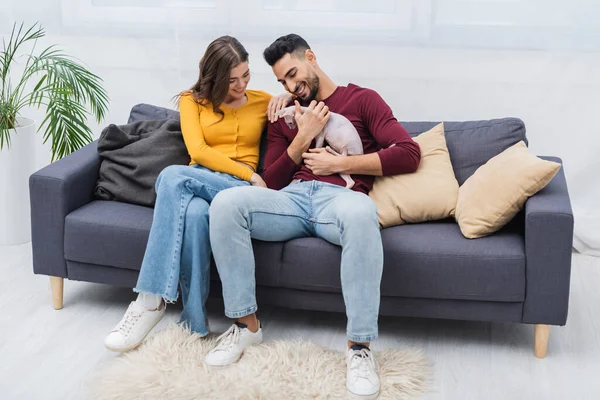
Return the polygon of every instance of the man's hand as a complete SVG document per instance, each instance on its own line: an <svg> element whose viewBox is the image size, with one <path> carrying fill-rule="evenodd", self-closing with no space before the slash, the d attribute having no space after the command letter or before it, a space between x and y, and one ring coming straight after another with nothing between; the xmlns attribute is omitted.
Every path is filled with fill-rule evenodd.
<svg viewBox="0 0 600 400"><path fill-rule="evenodd" d="M302 156L309 148L313 140L321 131L330 117L329 109L323 102L317 103L313 100L303 115L301 109L299 102L295 101L295 120L298 126L298 132L287 150L289 156L297 165L301 164L303 160Z"/></svg>
<svg viewBox="0 0 600 400"><path fill-rule="evenodd" d="M291 94L286 92L277 96L272 97L269 103L266 114L270 122L276 122L278 119L277 112L286 107L294 97Z"/></svg>
<svg viewBox="0 0 600 400"><path fill-rule="evenodd" d="M250 182L252 186L255 186L267 188L267 186L261 176L256 173L253 173L250 179Z"/></svg>
<svg viewBox="0 0 600 400"><path fill-rule="evenodd" d="M324 148L317 148L315 149L309 149L309 152L302 154L305 166L318 176L326 176L342 172L342 166L343 158L333 155Z"/></svg>
<svg viewBox="0 0 600 400"><path fill-rule="evenodd" d="M322 102L317 103L317 102L313 100L302 115L302 113L300 105L298 101L295 101L295 106L296 110L295 114L295 118L298 128L298 136L302 137L305 140L310 142L321 132L330 117L329 108Z"/></svg>

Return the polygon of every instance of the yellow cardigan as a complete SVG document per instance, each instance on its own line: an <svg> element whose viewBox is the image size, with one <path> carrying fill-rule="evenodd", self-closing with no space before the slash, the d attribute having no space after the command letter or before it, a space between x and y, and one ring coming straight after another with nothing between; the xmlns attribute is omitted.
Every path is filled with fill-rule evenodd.
<svg viewBox="0 0 600 400"><path fill-rule="evenodd" d="M264 91L246 90L247 103L240 107L233 109L223 104L219 105L225 116L214 113L211 102L200 106L189 93L182 96L179 103L181 126L184 141L191 159L190 164L198 164L215 171L230 174L244 180L249 181L258 164L259 156L260 138L267 121L266 110L272 96Z"/></svg>

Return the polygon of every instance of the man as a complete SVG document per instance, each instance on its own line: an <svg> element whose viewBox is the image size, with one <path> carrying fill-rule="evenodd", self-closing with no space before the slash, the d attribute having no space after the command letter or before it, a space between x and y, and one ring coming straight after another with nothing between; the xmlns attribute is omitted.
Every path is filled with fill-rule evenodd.
<svg viewBox="0 0 600 400"><path fill-rule="evenodd" d="M376 176L415 172L420 162L420 149L394 117L390 108L375 91L354 85L338 86L320 69L315 54L299 35L291 34L279 38L264 51L264 58L287 91L298 97L309 109L302 115L299 102L295 101L297 129L290 130L283 120L270 123L268 129L268 146L263 177L269 188L247 187L234 188L218 194L210 208L210 227L211 245L222 283L226 315L236 321L218 340L216 347L207 354L206 361L209 365L224 366L237 361L246 347L262 342L262 330L256 317L255 268L251 238L267 241L285 241L300 237L315 236L342 247L341 280L348 321L347 381L347 389L355 395L372 396L379 392L380 385L375 362L369 344L377 338L383 253L376 207L368 195ZM322 149L310 149L313 140L328 120L330 111L343 115L353 123L361 137L365 155L337 157ZM356 185L350 191L339 173L352 174Z"/></svg>

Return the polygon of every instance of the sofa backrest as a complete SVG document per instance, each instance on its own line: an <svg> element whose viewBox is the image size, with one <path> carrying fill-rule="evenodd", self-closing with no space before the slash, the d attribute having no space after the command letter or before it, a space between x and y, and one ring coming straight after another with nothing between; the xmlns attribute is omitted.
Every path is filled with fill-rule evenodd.
<svg viewBox="0 0 600 400"><path fill-rule="evenodd" d="M457 182L461 185L483 164L506 149L522 140L527 142L524 122L516 117L489 120L458 122L444 122L446 141ZM128 123L143 120L172 119L179 120L179 112L165 108L142 103L134 106L131 111ZM440 122L401 122L410 135L414 137L434 127ZM260 158L258 172L262 172L262 163L266 149L265 133L261 141Z"/></svg>
<svg viewBox="0 0 600 400"><path fill-rule="evenodd" d="M526 132L524 122L516 117L489 120L458 122L444 122L446 141L457 182L461 185L482 165L486 163L489 159L499 154L511 146L522 140L527 144ZM414 137L434 127L440 122L401 122L410 135Z"/></svg>
<svg viewBox="0 0 600 400"><path fill-rule="evenodd" d="M174 110L143 103L134 106L131 111L128 120L128 124L139 121L144 120L163 120L167 119L180 120L180 113Z"/></svg>

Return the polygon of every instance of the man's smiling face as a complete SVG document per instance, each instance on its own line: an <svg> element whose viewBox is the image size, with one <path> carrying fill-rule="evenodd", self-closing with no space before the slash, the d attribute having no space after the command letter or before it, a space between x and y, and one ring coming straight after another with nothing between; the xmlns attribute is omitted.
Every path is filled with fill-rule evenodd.
<svg viewBox="0 0 600 400"><path fill-rule="evenodd" d="M272 69L278 81L283 84L284 88L289 92L299 97L305 105L316 98L320 88L319 79L314 68L309 59L312 59L312 54L308 54L310 50L305 51L310 58L292 53L286 54L273 65Z"/></svg>

